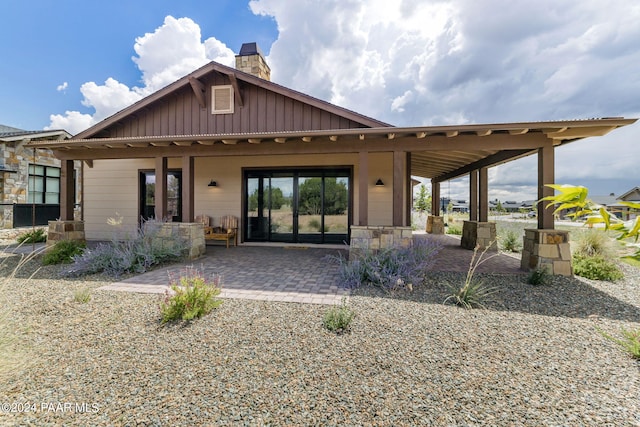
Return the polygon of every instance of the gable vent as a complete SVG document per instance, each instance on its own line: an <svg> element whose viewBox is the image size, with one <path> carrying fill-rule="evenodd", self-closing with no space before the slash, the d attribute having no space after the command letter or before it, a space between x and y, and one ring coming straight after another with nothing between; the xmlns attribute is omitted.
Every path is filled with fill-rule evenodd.
<svg viewBox="0 0 640 427"><path fill-rule="evenodd" d="M218 86L212 86L212 114L229 114L234 112L234 96L233 87L230 85L222 85Z"/></svg>

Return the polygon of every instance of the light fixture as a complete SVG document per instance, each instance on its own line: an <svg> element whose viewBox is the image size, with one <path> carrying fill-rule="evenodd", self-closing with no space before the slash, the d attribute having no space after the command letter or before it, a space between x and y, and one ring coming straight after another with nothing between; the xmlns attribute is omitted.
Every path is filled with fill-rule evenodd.
<svg viewBox="0 0 640 427"><path fill-rule="evenodd" d="M381 179L380 178L376 181L375 186L379 187L383 187L385 185Z"/></svg>
<svg viewBox="0 0 640 427"><path fill-rule="evenodd" d="M215 180L211 180L209 184L207 185L210 187L217 187L217 182Z"/></svg>

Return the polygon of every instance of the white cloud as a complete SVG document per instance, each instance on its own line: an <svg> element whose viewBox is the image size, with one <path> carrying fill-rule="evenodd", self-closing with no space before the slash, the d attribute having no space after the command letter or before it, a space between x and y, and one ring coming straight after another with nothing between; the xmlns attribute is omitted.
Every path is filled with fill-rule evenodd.
<svg viewBox="0 0 640 427"><path fill-rule="evenodd" d="M83 114L77 111L67 111L64 115L54 114L50 116L51 122L47 129L65 129L74 135L81 131L180 78L212 60L231 66L235 58L234 53L223 43L212 37L202 42L200 28L192 19L167 16L163 24L152 33L148 33L136 39L134 49L137 54L132 59L142 74L142 87L130 87L110 77L101 85L91 81L83 84L80 89L83 96L82 105L95 110L93 114Z"/></svg>
<svg viewBox="0 0 640 427"><path fill-rule="evenodd" d="M64 92L68 87L68 82L65 81L63 84L57 86L56 90Z"/></svg>

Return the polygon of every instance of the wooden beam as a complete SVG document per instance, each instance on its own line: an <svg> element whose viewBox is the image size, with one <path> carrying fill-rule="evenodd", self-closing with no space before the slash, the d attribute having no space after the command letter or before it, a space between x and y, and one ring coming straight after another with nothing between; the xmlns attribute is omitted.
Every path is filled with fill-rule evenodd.
<svg viewBox="0 0 640 427"><path fill-rule="evenodd" d="M231 73L227 75L229 78L235 94L235 97L236 101L240 107L243 107L243 99L242 94L240 90L239 84L235 75L235 74Z"/></svg>
<svg viewBox="0 0 640 427"><path fill-rule="evenodd" d="M151 145L155 147L167 147L171 145L173 143L169 141L159 141L157 142L151 142Z"/></svg>
<svg viewBox="0 0 640 427"><path fill-rule="evenodd" d="M427 134L426 132L419 132L415 134L416 138L421 139L425 138Z"/></svg>
<svg viewBox="0 0 640 427"><path fill-rule="evenodd" d="M476 135L482 137L488 136L492 134L492 130L488 129L489 130L482 130L476 131Z"/></svg>
<svg viewBox="0 0 640 427"><path fill-rule="evenodd" d="M387 139L392 140L394 139L396 135L394 134L396 133L388 133L387 135Z"/></svg>
<svg viewBox="0 0 640 427"><path fill-rule="evenodd" d="M235 145L237 142L237 140L233 139L224 139L222 140L223 144L228 145Z"/></svg>
<svg viewBox="0 0 640 427"><path fill-rule="evenodd" d="M450 138L458 136L459 132L457 130L455 131L447 131L446 134L447 137Z"/></svg>
<svg viewBox="0 0 640 427"><path fill-rule="evenodd" d="M190 147L193 143L193 141L174 141L173 144L180 147Z"/></svg>
<svg viewBox="0 0 640 427"><path fill-rule="evenodd" d="M84 160L84 162L89 168L93 168L93 160L91 159L86 159L88 160Z"/></svg>
<svg viewBox="0 0 640 427"><path fill-rule="evenodd" d="M209 146L214 145L215 141L213 140L200 140L196 141L198 144L203 145Z"/></svg>
<svg viewBox="0 0 640 427"><path fill-rule="evenodd" d="M205 98L206 89L205 85L199 80L193 77L189 77L189 83L201 108L206 108L206 96Z"/></svg>
<svg viewBox="0 0 640 427"><path fill-rule="evenodd" d="M248 141L251 144L260 144L262 140L259 138L249 138Z"/></svg>
<svg viewBox="0 0 640 427"><path fill-rule="evenodd" d="M431 211L433 216L439 216L441 207L440 204L440 182L434 181L432 178L431 182L432 192L432 209Z"/></svg>
<svg viewBox="0 0 640 427"><path fill-rule="evenodd" d="M338 136L336 135L332 135L330 136L329 137L330 141L334 142L338 140Z"/></svg>
<svg viewBox="0 0 640 427"><path fill-rule="evenodd" d="M308 136L304 136L301 138L303 142L310 142L312 141L312 137Z"/></svg>
<svg viewBox="0 0 640 427"><path fill-rule="evenodd" d="M287 141L287 138L274 138L274 141L277 143L283 144L284 143Z"/></svg>
<svg viewBox="0 0 640 427"><path fill-rule="evenodd" d="M521 129L513 129L508 131L510 135L521 135L526 133L530 130L528 128L525 128Z"/></svg>
<svg viewBox="0 0 640 427"><path fill-rule="evenodd" d="M478 161L467 165L447 173L434 178L435 179L440 182L457 178L470 172L475 169L492 166L530 154L533 154L534 151L527 149L522 150L506 150L502 151Z"/></svg>
<svg viewBox="0 0 640 427"><path fill-rule="evenodd" d="M155 162L155 218L159 220L164 220L165 218L167 206L167 157L156 157Z"/></svg>

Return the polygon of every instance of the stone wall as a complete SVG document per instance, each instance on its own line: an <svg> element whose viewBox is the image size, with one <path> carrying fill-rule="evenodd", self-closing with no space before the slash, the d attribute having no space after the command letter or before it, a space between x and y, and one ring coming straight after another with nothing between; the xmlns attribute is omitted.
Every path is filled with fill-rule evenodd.
<svg viewBox="0 0 640 427"><path fill-rule="evenodd" d="M524 239L521 263L521 268L528 271L532 270L545 269L549 273L555 275L572 276L571 254L569 242L569 235L568 231L560 230L550 230L526 229Z"/></svg>
<svg viewBox="0 0 640 427"><path fill-rule="evenodd" d="M394 247L409 247L412 243L412 232L411 227L377 226L351 226L351 232L349 258L354 259L364 254L372 251L376 252L379 250Z"/></svg>
<svg viewBox="0 0 640 427"><path fill-rule="evenodd" d="M441 216L437 216L429 215L427 219L426 228L426 232L432 234L444 234L444 218Z"/></svg>
<svg viewBox="0 0 640 427"><path fill-rule="evenodd" d="M202 223L171 223L152 224L155 227L160 227L154 238L152 245L161 245L169 244L177 236L185 239L188 243L186 256L191 260L196 259L204 255L206 250L204 234L204 227Z"/></svg>
<svg viewBox="0 0 640 427"><path fill-rule="evenodd" d="M33 149L24 147L24 143L20 142L10 143L0 143L0 149L2 153L2 162L6 168L17 172L0 172L0 228L13 228L13 203L27 203L28 182L29 174L29 165L34 164L38 165L60 167L61 163L53 154L51 150L43 149L36 150L34 159ZM82 182L80 174L81 168L80 162L75 162L74 167L76 171L76 207L74 217L77 221L81 219L81 213L79 208L82 193L81 188Z"/></svg>
<svg viewBox="0 0 640 427"><path fill-rule="evenodd" d="M474 250L476 247L480 250L484 250L488 248L489 251L497 251L498 249L496 229L496 224L492 222L464 221L462 233L461 244L462 247L467 249Z"/></svg>

